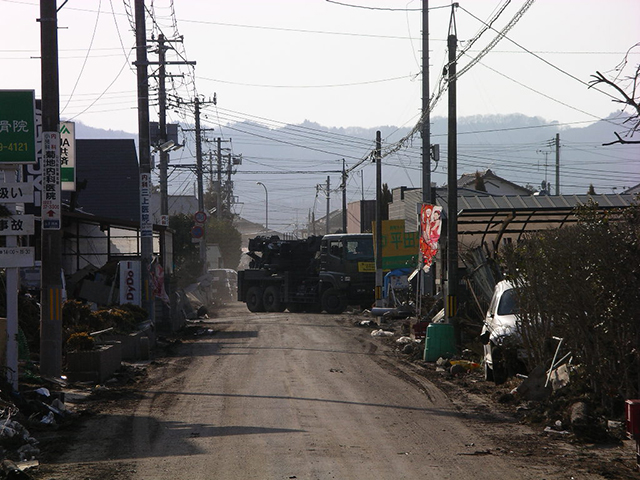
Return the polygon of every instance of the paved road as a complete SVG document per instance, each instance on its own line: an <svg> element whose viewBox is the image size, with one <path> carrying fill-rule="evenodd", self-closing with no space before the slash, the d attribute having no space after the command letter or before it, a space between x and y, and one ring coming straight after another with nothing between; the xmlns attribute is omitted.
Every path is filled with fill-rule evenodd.
<svg viewBox="0 0 640 480"><path fill-rule="evenodd" d="M81 478L109 478L143 480L208 479L242 480L253 479L347 479L435 479L477 480L570 478L549 466L537 465L535 460L504 454L476 419L460 412L446 395L425 379L399 369L385 352L385 345L369 336L369 330L355 326L349 316L250 313L240 304L224 310L224 315L205 324L216 333L182 343L173 356L162 359L163 366L152 369L153 385L139 392L140 400L127 404L127 408L99 420L101 427L86 431L89 438L66 456L67 478L73 478L72 471L84 473Z"/></svg>

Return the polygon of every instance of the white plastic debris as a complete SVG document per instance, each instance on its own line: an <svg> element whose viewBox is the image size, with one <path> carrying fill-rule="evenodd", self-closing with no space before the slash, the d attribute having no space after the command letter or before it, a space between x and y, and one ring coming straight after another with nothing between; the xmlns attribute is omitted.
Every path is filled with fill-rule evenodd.
<svg viewBox="0 0 640 480"><path fill-rule="evenodd" d="M34 391L40 395L47 397L51 396L50 395L50 391L46 388L42 387Z"/></svg>
<svg viewBox="0 0 640 480"><path fill-rule="evenodd" d="M48 414L41 419L41 423L46 424L55 424L54 412L49 412Z"/></svg>
<svg viewBox="0 0 640 480"><path fill-rule="evenodd" d="M396 343L401 344L408 344L413 342L413 341L410 337L406 336L402 336L396 340Z"/></svg>
<svg viewBox="0 0 640 480"><path fill-rule="evenodd" d="M389 331L386 331L382 329L378 329L380 330L375 330L371 332L371 336L378 337L390 337L394 335L394 333Z"/></svg>

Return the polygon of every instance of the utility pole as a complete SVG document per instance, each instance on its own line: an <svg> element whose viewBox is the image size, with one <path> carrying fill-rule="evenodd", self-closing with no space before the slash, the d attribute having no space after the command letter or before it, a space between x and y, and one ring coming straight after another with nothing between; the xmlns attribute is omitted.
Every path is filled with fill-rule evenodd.
<svg viewBox="0 0 640 480"><path fill-rule="evenodd" d="M159 87L158 91L159 103L159 146L163 146L159 150L160 162L159 169L161 202L160 203L160 214L167 217L169 213L168 204L168 173L169 153L170 147L166 147L167 137L166 108L167 104L166 85L166 80L167 76L174 77L174 75L167 75L166 70L166 65L196 65L195 61L166 61L166 53L170 48L167 44L182 42L182 38L167 40L163 34L159 34L157 42L158 44L158 62L148 62L149 65L159 65L158 74L158 81Z"/></svg>
<svg viewBox="0 0 640 480"><path fill-rule="evenodd" d="M331 177L327 176L326 191L326 225L325 234L329 234L330 232L330 178Z"/></svg>
<svg viewBox="0 0 640 480"><path fill-rule="evenodd" d="M376 164L376 223L376 236L375 265L376 269L375 278L375 307L384 307L382 294L383 286L382 237L382 168L381 131L376 131L376 144L374 157Z"/></svg>
<svg viewBox="0 0 640 480"><path fill-rule="evenodd" d="M208 130L214 130L212 129L202 128L200 119L201 115L200 109L202 104L211 103L215 105L217 102L215 94L213 100L206 101L202 100L198 97L194 98L193 102L194 106L195 129L181 129L184 131L195 131L196 153L196 162L195 171L197 179L196 188L198 200L198 210L205 213L204 198L204 179L203 156L202 149L203 133ZM201 264L202 274L206 273L207 269L207 257L206 253L207 237L206 227L203 225L204 234L199 240L199 259Z"/></svg>
<svg viewBox="0 0 640 480"><path fill-rule="evenodd" d="M42 376L60 377L62 373L62 245L62 236L60 226L49 228L45 226L45 210L43 201L41 226L41 303L40 326L40 372ZM57 176L57 202L60 202L60 184L59 91L57 18L56 0L40 0L41 55L42 115L43 143L42 170L44 172L50 169L53 176ZM55 184L47 183L47 194L50 186L55 189ZM49 173L42 177L44 182ZM60 215L61 210L58 203Z"/></svg>
<svg viewBox="0 0 640 480"><path fill-rule="evenodd" d="M226 186L227 206L227 210L229 217L231 214L231 209L232 201L233 187L231 177L232 179L232 155L230 152L228 155L228 162L227 179Z"/></svg>
<svg viewBox="0 0 640 480"><path fill-rule="evenodd" d="M195 110L195 125L196 147L196 161L197 179L198 201L198 210L203 213L204 209L204 197L203 174L202 143L202 135L200 121L200 100L197 96L194 100ZM202 274L206 273L207 269L206 242L206 227L205 229L205 235L202 236L199 241L199 257L201 264Z"/></svg>
<svg viewBox="0 0 640 480"><path fill-rule="evenodd" d="M342 182L341 186L342 190L342 229L343 233L347 234L347 200L346 191L347 175L346 170L345 159L343 159L342 162L343 163L342 168Z"/></svg>
<svg viewBox="0 0 640 480"><path fill-rule="evenodd" d="M430 108L429 104L430 100L429 65L429 27L428 0L422 0L422 106L421 126L422 140L422 204L431 204L431 156L430 133ZM421 274L423 292L428 295L433 295L434 291L433 286L434 275L433 274L433 269L429 269L429 271ZM421 267L424 263L421 257Z"/></svg>
<svg viewBox="0 0 640 480"><path fill-rule="evenodd" d="M555 143L556 165L556 195L560 195L560 136L558 132L555 137Z"/></svg>
<svg viewBox="0 0 640 480"><path fill-rule="evenodd" d="M163 34L159 34L158 39L159 73L159 134L160 138L159 143L161 145L167 142L166 111L166 87L165 83L166 75L166 69L165 65L166 59L166 55L165 38ZM161 200L160 205L160 216L169 215L168 202L168 170L169 156L168 152L165 148L161 148L159 153L160 159L159 174Z"/></svg>
<svg viewBox="0 0 640 480"><path fill-rule="evenodd" d="M450 32L448 39L448 77L449 81L448 96L448 194L447 231L447 299L445 311L447 320L450 321L457 313L458 254L457 189L457 116L456 61L457 38L455 31L455 17L452 9Z"/></svg>
<svg viewBox="0 0 640 480"><path fill-rule="evenodd" d="M218 180L216 188L216 216L219 220L222 218L222 202L221 198L222 184L222 156L221 139L219 136L217 139L217 180Z"/></svg>
<svg viewBox="0 0 640 480"><path fill-rule="evenodd" d="M150 285L150 279L149 270L153 253L153 226L150 208L151 174L149 125L148 61L147 57L146 40L145 11L144 0L135 0L136 50L136 57L138 105L138 133L140 184L140 238L141 260L142 298L143 306L147 311L152 323L155 323L155 307L154 294Z"/></svg>

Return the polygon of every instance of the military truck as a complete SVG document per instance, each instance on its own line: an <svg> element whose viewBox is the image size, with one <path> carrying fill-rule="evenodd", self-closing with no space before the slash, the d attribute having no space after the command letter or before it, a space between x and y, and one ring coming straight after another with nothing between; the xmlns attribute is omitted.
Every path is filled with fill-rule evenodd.
<svg viewBox="0 0 640 480"><path fill-rule="evenodd" d="M369 309L374 301L375 287L375 269L372 234L332 234L323 236L311 236L305 239L285 240L275 236L268 237L260 236L249 241L247 254L251 257L250 268L238 272L238 300L246 303L251 312L282 312L286 309L292 312L308 312L338 314L343 312L349 304Z"/></svg>

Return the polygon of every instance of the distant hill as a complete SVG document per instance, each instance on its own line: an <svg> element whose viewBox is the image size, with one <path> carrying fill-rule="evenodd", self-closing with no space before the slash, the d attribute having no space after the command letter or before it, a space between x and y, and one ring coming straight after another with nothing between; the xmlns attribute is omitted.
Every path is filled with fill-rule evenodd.
<svg viewBox="0 0 640 480"><path fill-rule="evenodd" d="M305 223L313 208L319 218L324 215L325 196L319 188L330 176L332 209L337 208L340 201L339 186L343 158L348 169L352 168L347 183L348 201L375 198L375 168L368 157L375 145L376 130L381 130L384 150L407 135L411 129L388 126L373 128L350 127L346 128L325 127L308 120L301 124L276 127L271 125L248 121L218 126L208 137L232 138L233 153L243 155L242 164L235 168L233 195L239 200L235 212L253 222L264 222L264 194L256 180L264 182L269 188L269 226L279 231L291 231L297 222ZM621 122L619 112L604 120L589 124L579 123L568 125L522 114L463 117L458 119L458 175L491 169L494 173L517 184L538 189L545 180L551 184L555 194L555 135L560 134L560 175L561 193L586 193L591 183L598 193L618 193L640 183L640 145L618 145L603 147L603 143L615 140L614 132L624 132L618 126ZM383 181L391 188L400 186L419 187L421 183L421 140L418 134L392 154L383 159ZM442 117L431 118L431 144L440 144L440 161L432 163L432 181L441 186L447 183L447 119ZM121 131L97 129L78 123L76 127L78 138L137 138L136 134ZM195 141L190 132L186 139L187 147L172 154L171 163L194 164ZM170 192L183 185L193 185L193 174L184 169L170 177ZM205 154L216 148L213 142L204 145Z"/></svg>
<svg viewBox="0 0 640 480"><path fill-rule="evenodd" d="M119 130L107 130L86 125L80 122L75 122L76 138L81 139L135 139L137 144L138 133L132 133Z"/></svg>

